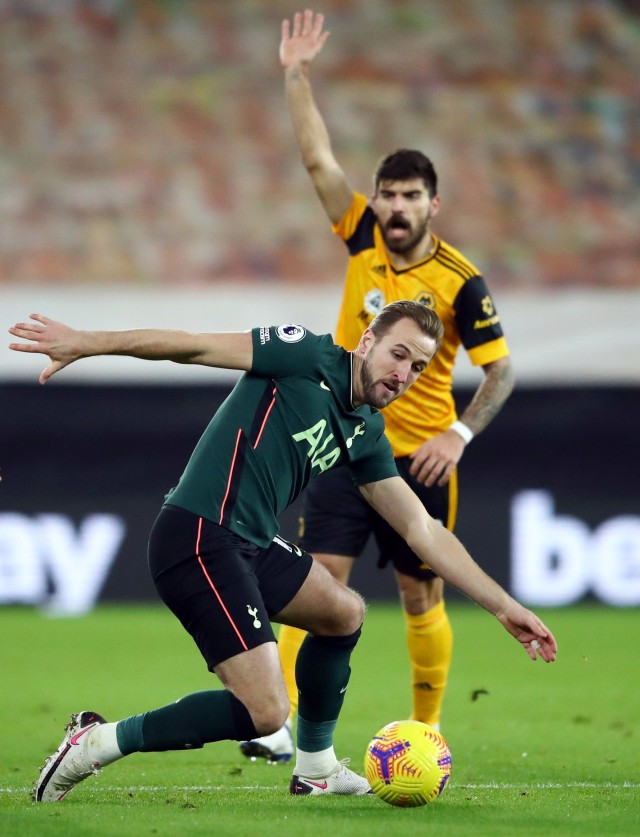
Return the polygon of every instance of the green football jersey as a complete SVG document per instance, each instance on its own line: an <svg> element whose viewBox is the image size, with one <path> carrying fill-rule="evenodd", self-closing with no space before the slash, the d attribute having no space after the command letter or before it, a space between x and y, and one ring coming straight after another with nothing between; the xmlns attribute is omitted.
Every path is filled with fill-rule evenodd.
<svg viewBox="0 0 640 837"><path fill-rule="evenodd" d="M253 329L253 369L244 374L212 419L198 443L177 486L166 495L166 502L222 525L261 547L267 546L278 531L278 517L314 477L338 464L347 464L357 485L398 475L384 428L384 419L378 410L366 405L354 409L352 402L352 354L335 345L330 335L316 336L297 324Z"/></svg>

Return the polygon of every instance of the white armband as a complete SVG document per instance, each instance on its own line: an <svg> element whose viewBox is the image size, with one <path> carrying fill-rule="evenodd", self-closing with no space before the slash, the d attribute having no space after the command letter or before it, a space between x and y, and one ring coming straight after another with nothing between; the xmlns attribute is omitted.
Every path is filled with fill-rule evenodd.
<svg viewBox="0 0 640 837"><path fill-rule="evenodd" d="M474 434L469 427L460 420L456 420L449 428L455 431L464 441L466 445L474 438Z"/></svg>

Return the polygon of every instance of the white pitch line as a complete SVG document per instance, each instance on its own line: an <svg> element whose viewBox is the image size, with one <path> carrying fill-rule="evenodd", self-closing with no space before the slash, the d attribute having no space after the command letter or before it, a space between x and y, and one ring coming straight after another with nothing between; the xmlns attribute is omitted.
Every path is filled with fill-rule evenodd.
<svg viewBox="0 0 640 837"><path fill-rule="evenodd" d="M467 790L508 790L587 789L640 789L640 783L578 782L563 783L547 782L538 783L515 783L457 784L449 783L448 788ZM190 792L277 791L287 790L286 784L271 786L254 785L248 786L213 786L209 785L191 786L95 786L90 788L91 793L122 792L148 792L153 793L176 792ZM24 788L0 788L0 793L12 794L31 792L31 787Z"/></svg>
<svg viewBox="0 0 640 837"><path fill-rule="evenodd" d="M603 783L589 782L574 782L566 783L544 782L537 783L499 783L477 784L462 784L456 785L450 784L449 787L457 787L461 789L534 789L563 789L596 788L625 789L640 788L640 783L633 783L627 782L619 783L601 782Z"/></svg>

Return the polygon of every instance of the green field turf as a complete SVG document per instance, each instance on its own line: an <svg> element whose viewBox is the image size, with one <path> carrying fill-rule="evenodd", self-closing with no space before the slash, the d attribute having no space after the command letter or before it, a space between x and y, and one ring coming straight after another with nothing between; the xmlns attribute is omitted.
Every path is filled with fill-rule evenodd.
<svg viewBox="0 0 640 837"><path fill-rule="evenodd" d="M455 652L442 729L453 754L453 776L441 799L420 809L396 809L370 797L299 798L287 795L290 766L271 766L243 761L234 743L222 742L199 751L133 755L83 783L63 803L34 805L27 794L45 755L57 748L70 712L91 708L111 720L159 706L192 691L218 686L177 621L161 607L102 607L84 618L52 619L26 609L0 609L2 687L0 691L0 835L246 835L432 835L636 835L640 834L640 702L638 691L640 616L637 610L615 610L593 605L539 613L558 638L560 650L556 664L533 663L490 615L468 604L449 605L455 632ZM371 604L363 636L353 658L353 674L335 740L338 757L350 756L359 773L366 744L379 727L409 713L408 673L401 615L396 605Z"/></svg>

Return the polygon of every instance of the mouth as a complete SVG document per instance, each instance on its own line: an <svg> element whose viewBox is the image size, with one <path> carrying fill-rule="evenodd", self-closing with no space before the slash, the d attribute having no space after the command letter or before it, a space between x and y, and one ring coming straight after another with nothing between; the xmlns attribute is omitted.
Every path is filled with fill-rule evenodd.
<svg viewBox="0 0 640 837"><path fill-rule="evenodd" d="M394 238L400 238L406 235L411 229L409 222L401 216L393 216L387 223L386 228L387 234Z"/></svg>
<svg viewBox="0 0 640 837"><path fill-rule="evenodd" d="M399 384L390 383L385 381L381 381L383 386L390 394L397 395L399 391Z"/></svg>

